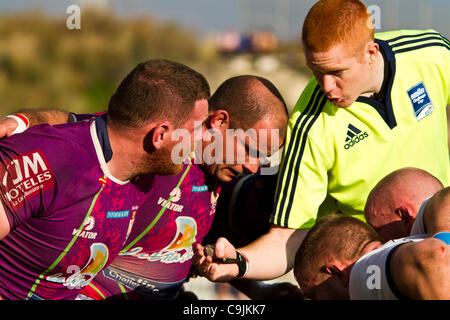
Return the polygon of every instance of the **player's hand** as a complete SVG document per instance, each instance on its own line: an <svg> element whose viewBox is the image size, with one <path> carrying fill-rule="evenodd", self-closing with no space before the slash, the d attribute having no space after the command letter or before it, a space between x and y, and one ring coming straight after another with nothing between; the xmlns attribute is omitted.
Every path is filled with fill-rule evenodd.
<svg viewBox="0 0 450 320"><path fill-rule="evenodd" d="M3 138L11 136L14 130L17 128L18 124L16 120L12 118L5 118L7 117L0 119L0 138Z"/></svg>
<svg viewBox="0 0 450 320"><path fill-rule="evenodd" d="M212 256L206 254L203 246L199 244L193 247L194 255L192 259L193 264L197 269L199 274L205 277L211 281L229 281L235 278L238 274L239 270L237 264L233 263L221 263L219 259L226 258L236 259L236 251L233 245L225 238L220 238L216 241L215 248L215 257L214 262Z"/></svg>

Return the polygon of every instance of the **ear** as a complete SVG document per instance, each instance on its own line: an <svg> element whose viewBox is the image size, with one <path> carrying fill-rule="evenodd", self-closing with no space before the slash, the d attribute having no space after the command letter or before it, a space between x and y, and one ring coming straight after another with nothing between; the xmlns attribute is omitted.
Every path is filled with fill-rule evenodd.
<svg viewBox="0 0 450 320"><path fill-rule="evenodd" d="M228 112L225 110L218 110L211 114L210 113L209 122L209 126L211 129L218 130L224 130L229 128L229 125L230 121Z"/></svg>
<svg viewBox="0 0 450 320"><path fill-rule="evenodd" d="M156 150L161 148L170 141L170 128L171 128L170 124L169 124L165 122L157 125L149 132L151 140L151 143L154 149L156 149Z"/></svg>
<svg viewBox="0 0 450 320"><path fill-rule="evenodd" d="M379 51L379 45L375 42L370 42L368 43L367 43L365 52L366 58L369 63L369 64L373 64L375 61Z"/></svg>
<svg viewBox="0 0 450 320"><path fill-rule="evenodd" d="M415 217L412 211L408 206L402 205L401 206L395 209L395 211L396 215L400 217L402 221L405 225L410 223L415 220Z"/></svg>

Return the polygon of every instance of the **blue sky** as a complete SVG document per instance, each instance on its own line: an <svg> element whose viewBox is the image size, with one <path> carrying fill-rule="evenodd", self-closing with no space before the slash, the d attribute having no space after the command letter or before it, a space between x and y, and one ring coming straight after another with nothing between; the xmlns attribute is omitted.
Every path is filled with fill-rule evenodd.
<svg viewBox="0 0 450 320"><path fill-rule="evenodd" d="M202 35L219 32L224 29L232 27L241 31L251 27L267 27L274 30L283 37L291 39L297 37L301 29L302 22L307 12L317 0L158 0L20 0L10 1L0 0L0 12L17 11L32 9L38 9L56 15L66 16L65 9L72 4L78 4L83 8L84 4L89 2L104 3L117 13L126 15L143 14L151 15L161 20L173 20L184 26L195 30ZM380 10L381 31L402 28L413 28L418 29L435 28L448 37L450 36L450 0L362 0L368 6L377 6Z"/></svg>

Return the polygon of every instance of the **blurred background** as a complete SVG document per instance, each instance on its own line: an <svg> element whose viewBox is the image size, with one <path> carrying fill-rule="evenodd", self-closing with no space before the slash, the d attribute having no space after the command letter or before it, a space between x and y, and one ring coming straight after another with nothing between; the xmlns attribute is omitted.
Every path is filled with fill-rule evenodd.
<svg viewBox="0 0 450 320"><path fill-rule="evenodd" d="M315 0L230 0L224 1L202 0L58 0L0 0L0 117L22 108L39 107L60 108L77 112L92 112L104 110L108 104L109 98L121 80L138 62L153 58L166 58L184 63L203 73L209 81L213 92L227 77L241 74L255 74L267 77L278 87L291 109L311 74L305 66L299 39L302 21ZM435 28L448 37L450 33L450 0L369 0L364 2L370 9L376 21L377 32L399 28ZM66 23L72 14L66 12L68 7L74 4L80 7L80 29L68 29Z"/></svg>
<svg viewBox="0 0 450 320"><path fill-rule="evenodd" d="M254 74L268 78L277 86L291 110L311 75L306 67L300 44L300 33L303 19L315 0L231 0L224 1L204 0L29 0L0 1L0 117L24 108L57 108L80 113L89 113L105 110L110 97L122 79L137 63L154 58L164 58L184 63L204 74L210 83L212 92L228 77L243 74ZM366 0L365 3L374 17L376 32L403 28L422 29L433 28L450 38L450 0ZM204 279L195 279L188 282L188 289L193 289L201 299L242 298L224 287L218 288ZM80 7L79 28L70 29L67 24L69 19L73 24L71 5ZM293 275L289 274L281 280L293 281Z"/></svg>

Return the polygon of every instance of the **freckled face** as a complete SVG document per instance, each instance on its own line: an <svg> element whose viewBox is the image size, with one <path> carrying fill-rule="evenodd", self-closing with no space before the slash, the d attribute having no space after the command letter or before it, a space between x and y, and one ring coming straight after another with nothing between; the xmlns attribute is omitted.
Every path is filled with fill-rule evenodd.
<svg viewBox="0 0 450 320"><path fill-rule="evenodd" d="M308 67L310 68L326 96L332 103L339 107L349 107L364 91L365 93L369 78L368 65L366 61L361 61L354 55L348 54L342 45L338 45L325 52L314 52L306 49L305 54Z"/></svg>

